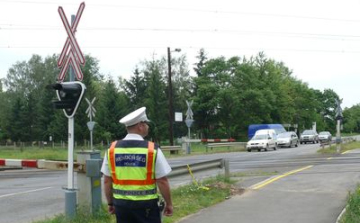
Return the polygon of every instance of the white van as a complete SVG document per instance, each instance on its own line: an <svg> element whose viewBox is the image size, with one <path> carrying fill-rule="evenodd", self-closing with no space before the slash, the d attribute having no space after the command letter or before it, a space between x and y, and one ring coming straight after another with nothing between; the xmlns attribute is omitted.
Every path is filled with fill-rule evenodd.
<svg viewBox="0 0 360 223"><path fill-rule="evenodd" d="M265 129L261 130L257 130L255 134L251 140L247 142L246 148L248 152L251 152L251 150L256 149L260 152L263 148L265 152L271 148L273 148L275 151L277 148L277 142L276 144L277 138L276 131L273 129Z"/></svg>

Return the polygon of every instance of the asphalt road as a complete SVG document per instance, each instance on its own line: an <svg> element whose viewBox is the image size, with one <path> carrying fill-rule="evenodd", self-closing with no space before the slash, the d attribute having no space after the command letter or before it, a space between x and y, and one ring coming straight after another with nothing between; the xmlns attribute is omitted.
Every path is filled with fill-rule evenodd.
<svg viewBox="0 0 360 223"><path fill-rule="evenodd" d="M57 214L64 212L64 193L61 186L66 185L67 176L65 171L52 171L33 169L25 169L21 170L16 170L0 171L0 223L28 223L37 220L43 219L47 217L51 217Z"/></svg>
<svg viewBox="0 0 360 223"><path fill-rule="evenodd" d="M169 160L171 166L183 165L212 159L223 158L229 159L231 172L250 173L248 177L241 177L240 186L247 188L247 192L235 199L242 199L238 204L240 210L247 210L249 220L240 222L314 222L307 219L311 209L315 210L312 216L328 216L332 219L336 217L344 207L348 191L352 190L360 180L359 164L360 153L351 153L342 155L330 159L326 156L322 156L315 153L320 144L313 145L309 144L289 149L280 149L276 151L262 152L251 152L215 154L183 157ZM62 187L67 185L67 171L52 171L33 169L0 171L0 223L28 223L64 212L64 193ZM282 178L267 185L258 190L251 190L253 186L269 177L264 175L265 172L280 174L309 165L313 166L305 171ZM191 182L190 174L180 177L170 179L173 187ZM219 172L223 173L223 169L198 173L194 176L198 179L214 175ZM332 221L317 221L327 223ZM328 208L319 208L327 205ZM218 221L214 218L214 222L224 222ZM268 221L273 217L274 221Z"/></svg>
<svg viewBox="0 0 360 223"><path fill-rule="evenodd" d="M300 160L298 167L280 169L273 162L269 162L263 166L262 171L271 170L280 172L276 176L270 179L266 177L251 177L242 179L241 186L246 186L246 192L239 196L235 196L228 200L219 204L204 210L199 213L184 219L181 223L231 222L254 223L302 223L306 222L317 223L335 223L339 215L345 206L348 192L354 190L360 181L360 173L359 164L360 151L328 159L327 157L323 162L317 157L313 165L310 158ZM286 169L299 170L291 175L288 171L281 171ZM295 161L292 165L296 165Z"/></svg>

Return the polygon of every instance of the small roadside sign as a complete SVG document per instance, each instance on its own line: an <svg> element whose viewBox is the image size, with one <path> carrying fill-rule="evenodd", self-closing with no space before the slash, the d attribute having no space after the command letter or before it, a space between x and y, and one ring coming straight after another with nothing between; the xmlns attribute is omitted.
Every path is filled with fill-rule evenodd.
<svg viewBox="0 0 360 223"><path fill-rule="evenodd" d="M87 122L88 129L91 131L93 131L94 127L96 123L97 122L91 121L89 122Z"/></svg>

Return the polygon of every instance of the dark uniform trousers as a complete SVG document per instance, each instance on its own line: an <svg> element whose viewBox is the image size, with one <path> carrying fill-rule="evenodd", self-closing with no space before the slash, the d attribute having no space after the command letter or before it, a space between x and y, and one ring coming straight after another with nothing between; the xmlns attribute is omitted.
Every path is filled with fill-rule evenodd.
<svg viewBox="0 0 360 223"><path fill-rule="evenodd" d="M160 208L159 210L158 203L157 204L158 199L153 199L155 200L147 201L125 201L117 200L113 203L115 203L115 211L117 222L118 223L161 223Z"/></svg>

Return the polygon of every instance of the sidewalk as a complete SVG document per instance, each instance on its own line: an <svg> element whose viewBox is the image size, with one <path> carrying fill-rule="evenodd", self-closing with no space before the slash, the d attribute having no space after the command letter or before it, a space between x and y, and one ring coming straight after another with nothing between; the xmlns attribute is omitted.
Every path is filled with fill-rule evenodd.
<svg viewBox="0 0 360 223"><path fill-rule="evenodd" d="M215 223L219 222L224 223L236 223L241 222L241 216L239 216L241 212L238 207L238 203L242 196L246 196L247 193L252 192L245 189L244 186L249 187L254 184L267 178L268 177L251 177L244 181L239 181L236 185L237 188L245 190L244 191L232 196L228 199L220 203L208 208L202 210L197 213L188 216L178 222L179 223Z"/></svg>
<svg viewBox="0 0 360 223"><path fill-rule="evenodd" d="M237 195L221 203L203 210L193 215L191 215L180 221L178 222L181 223L235 223L242 222L241 211L238 207L238 203L240 198L246 194L242 194L244 195ZM263 221L266 222L266 220Z"/></svg>

